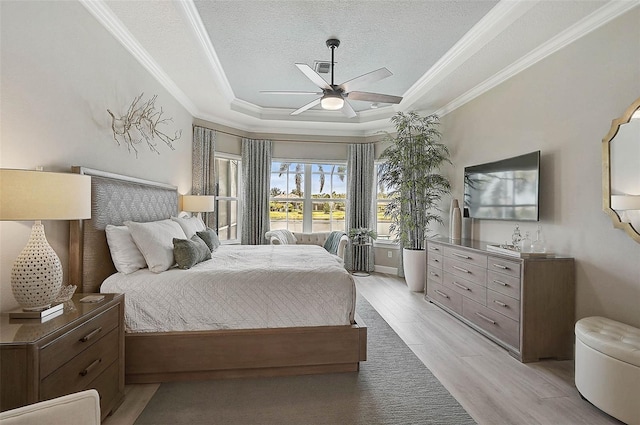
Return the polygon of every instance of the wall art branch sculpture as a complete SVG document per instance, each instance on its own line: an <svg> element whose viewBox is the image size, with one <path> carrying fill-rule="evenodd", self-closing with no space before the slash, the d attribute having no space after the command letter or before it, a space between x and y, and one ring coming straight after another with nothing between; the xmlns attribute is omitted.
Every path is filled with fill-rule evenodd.
<svg viewBox="0 0 640 425"><path fill-rule="evenodd" d="M165 143L171 150L175 150L173 143L180 138L182 134L182 130L176 131L174 135L170 136L158 128L159 125L166 125L173 118L163 118L163 109L157 110L155 106L157 94L145 102L141 102L144 93L142 93L133 100L125 115L117 117L108 109L107 110L112 119L112 127L114 139L119 147L123 142L127 147L129 152L134 151L137 159L138 153L138 146L145 141L150 151L160 154L157 148L156 138Z"/></svg>

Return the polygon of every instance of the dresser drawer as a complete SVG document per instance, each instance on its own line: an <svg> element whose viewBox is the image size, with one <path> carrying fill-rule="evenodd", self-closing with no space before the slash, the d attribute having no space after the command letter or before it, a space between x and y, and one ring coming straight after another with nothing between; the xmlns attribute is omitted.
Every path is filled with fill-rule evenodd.
<svg viewBox="0 0 640 425"><path fill-rule="evenodd" d="M458 293L439 284L429 281L427 282L427 294L433 301L442 305L459 314L462 314L462 296Z"/></svg>
<svg viewBox="0 0 640 425"><path fill-rule="evenodd" d="M511 261L498 257L494 257L490 256L492 257L488 257L488 264L487 268L491 271L495 271L501 273L516 277L520 277L521 263L516 261Z"/></svg>
<svg viewBox="0 0 640 425"><path fill-rule="evenodd" d="M482 267L444 256L444 270L446 273L450 273L477 284L482 285L486 285L486 274L487 272L486 267Z"/></svg>
<svg viewBox="0 0 640 425"><path fill-rule="evenodd" d="M427 269L427 280L436 281L434 282L442 283L443 281L443 277L444 273L443 273L442 269L435 268L430 265L429 265Z"/></svg>
<svg viewBox="0 0 640 425"><path fill-rule="evenodd" d="M69 361L41 381L40 392L40 399L49 399L60 395L83 390L110 365L118 358L119 352L119 329L115 328L91 346Z"/></svg>
<svg viewBox="0 0 640 425"><path fill-rule="evenodd" d="M119 306L115 306L102 313L45 346L41 349L40 356L40 376L44 378L57 369L69 359L91 346L103 336L111 330L117 327L119 322Z"/></svg>
<svg viewBox="0 0 640 425"><path fill-rule="evenodd" d="M492 290L487 290L487 307L504 315L516 321L520 322L520 301Z"/></svg>
<svg viewBox="0 0 640 425"><path fill-rule="evenodd" d="M459 293L465 297L470 298L486 306L487 296L487 291L485 286L474 283L448 273L445 274L443 284L445 288L449 288Z"/></svg>
<svg viewBox="0 0 640 425"><path fill-rule="evenodd" d="M444 247L444 256L447 257L462 261L466 263L475 265L483 268L487 268L487 256L474 251L470 251L448 247Z"/></svg>
<svg viewBox="0 0 640 425"><path fill-rule="evenodd" d="M520 299L521 287L520 278L491 271L488 271L487 276L487 285L488 289L498 292L518 300Z"/></svg>
<svg viewBox="0 0 640 425"><path fill-rule="evenodd" d="M444 254L444 247L443 245L431 242L427 242L427 253L430 254L432 253L442 255Z"/></svg>
<svg viewBox="0 0 640 425"><path fill-rule="evenodd" d="M443 267L443 256L441 255L436 254L432 253L428 253L428 257L427 261L430 268L435 268L442 269Z"/></svg>
<svg viewBox="0 0 640 425"><path fill-rule="evenodd" d="M519 348L519 322L515 321L480 304L467 298L463 298L463 317L470 321L505 343L515 348Z"/></svg>

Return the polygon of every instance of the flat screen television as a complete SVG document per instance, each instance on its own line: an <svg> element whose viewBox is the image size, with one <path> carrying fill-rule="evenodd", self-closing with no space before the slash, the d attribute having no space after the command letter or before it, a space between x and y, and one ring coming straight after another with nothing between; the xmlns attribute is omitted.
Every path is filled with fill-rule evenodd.
<svg viewBox="0 0 640 425"><path fill-rule="evenodd" d="M493 162L465 167L464 172L464 206L467 210L469 217L478 219L522 221L539 221L539 215L540 150L526 154Z"/></svg>

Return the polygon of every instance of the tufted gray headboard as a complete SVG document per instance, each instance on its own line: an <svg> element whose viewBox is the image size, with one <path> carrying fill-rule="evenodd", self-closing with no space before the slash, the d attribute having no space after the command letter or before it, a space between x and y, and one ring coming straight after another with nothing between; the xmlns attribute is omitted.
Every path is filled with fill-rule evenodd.
<svg viewBox="0 0 640 425"><path fill-rule="evenodd" d="M71 172L92 176L91 211L92 219L72 221L70 225L70 274L69 283L79 286L78 292L91 293L99 292L100 285L110 275L116 272L111 257L106 238L105 229L108 224L121 225L126 221L149 222L168 218L178 213L178 194L175 186L140 179L82 167L74 166Z"/></svg>

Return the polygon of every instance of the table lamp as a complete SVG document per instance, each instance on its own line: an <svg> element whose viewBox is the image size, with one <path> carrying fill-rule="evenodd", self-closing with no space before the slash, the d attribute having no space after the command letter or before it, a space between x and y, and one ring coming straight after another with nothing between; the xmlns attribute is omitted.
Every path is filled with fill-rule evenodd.
<svg viewBox="0 0 640 425"><path fill-rule="evenodd" d="M11 274L11 286L14 297L24 311L41 311L47 309L60 293L63 275L60 260L47 241L42 220L67 220L86 219L91 217L91 178L84 175L25 170L0 169L0 221L35 221L27 244L14 263Z"/></svg>
<svg viewBox="0 0 640 425"><path fill-rule="evenodd" d="M198 217L200 217L202 212L209 212L214 211L215 207L215 196L211 195L183 195L182 200L182 210L189 212L196 212Z"/></svg>

